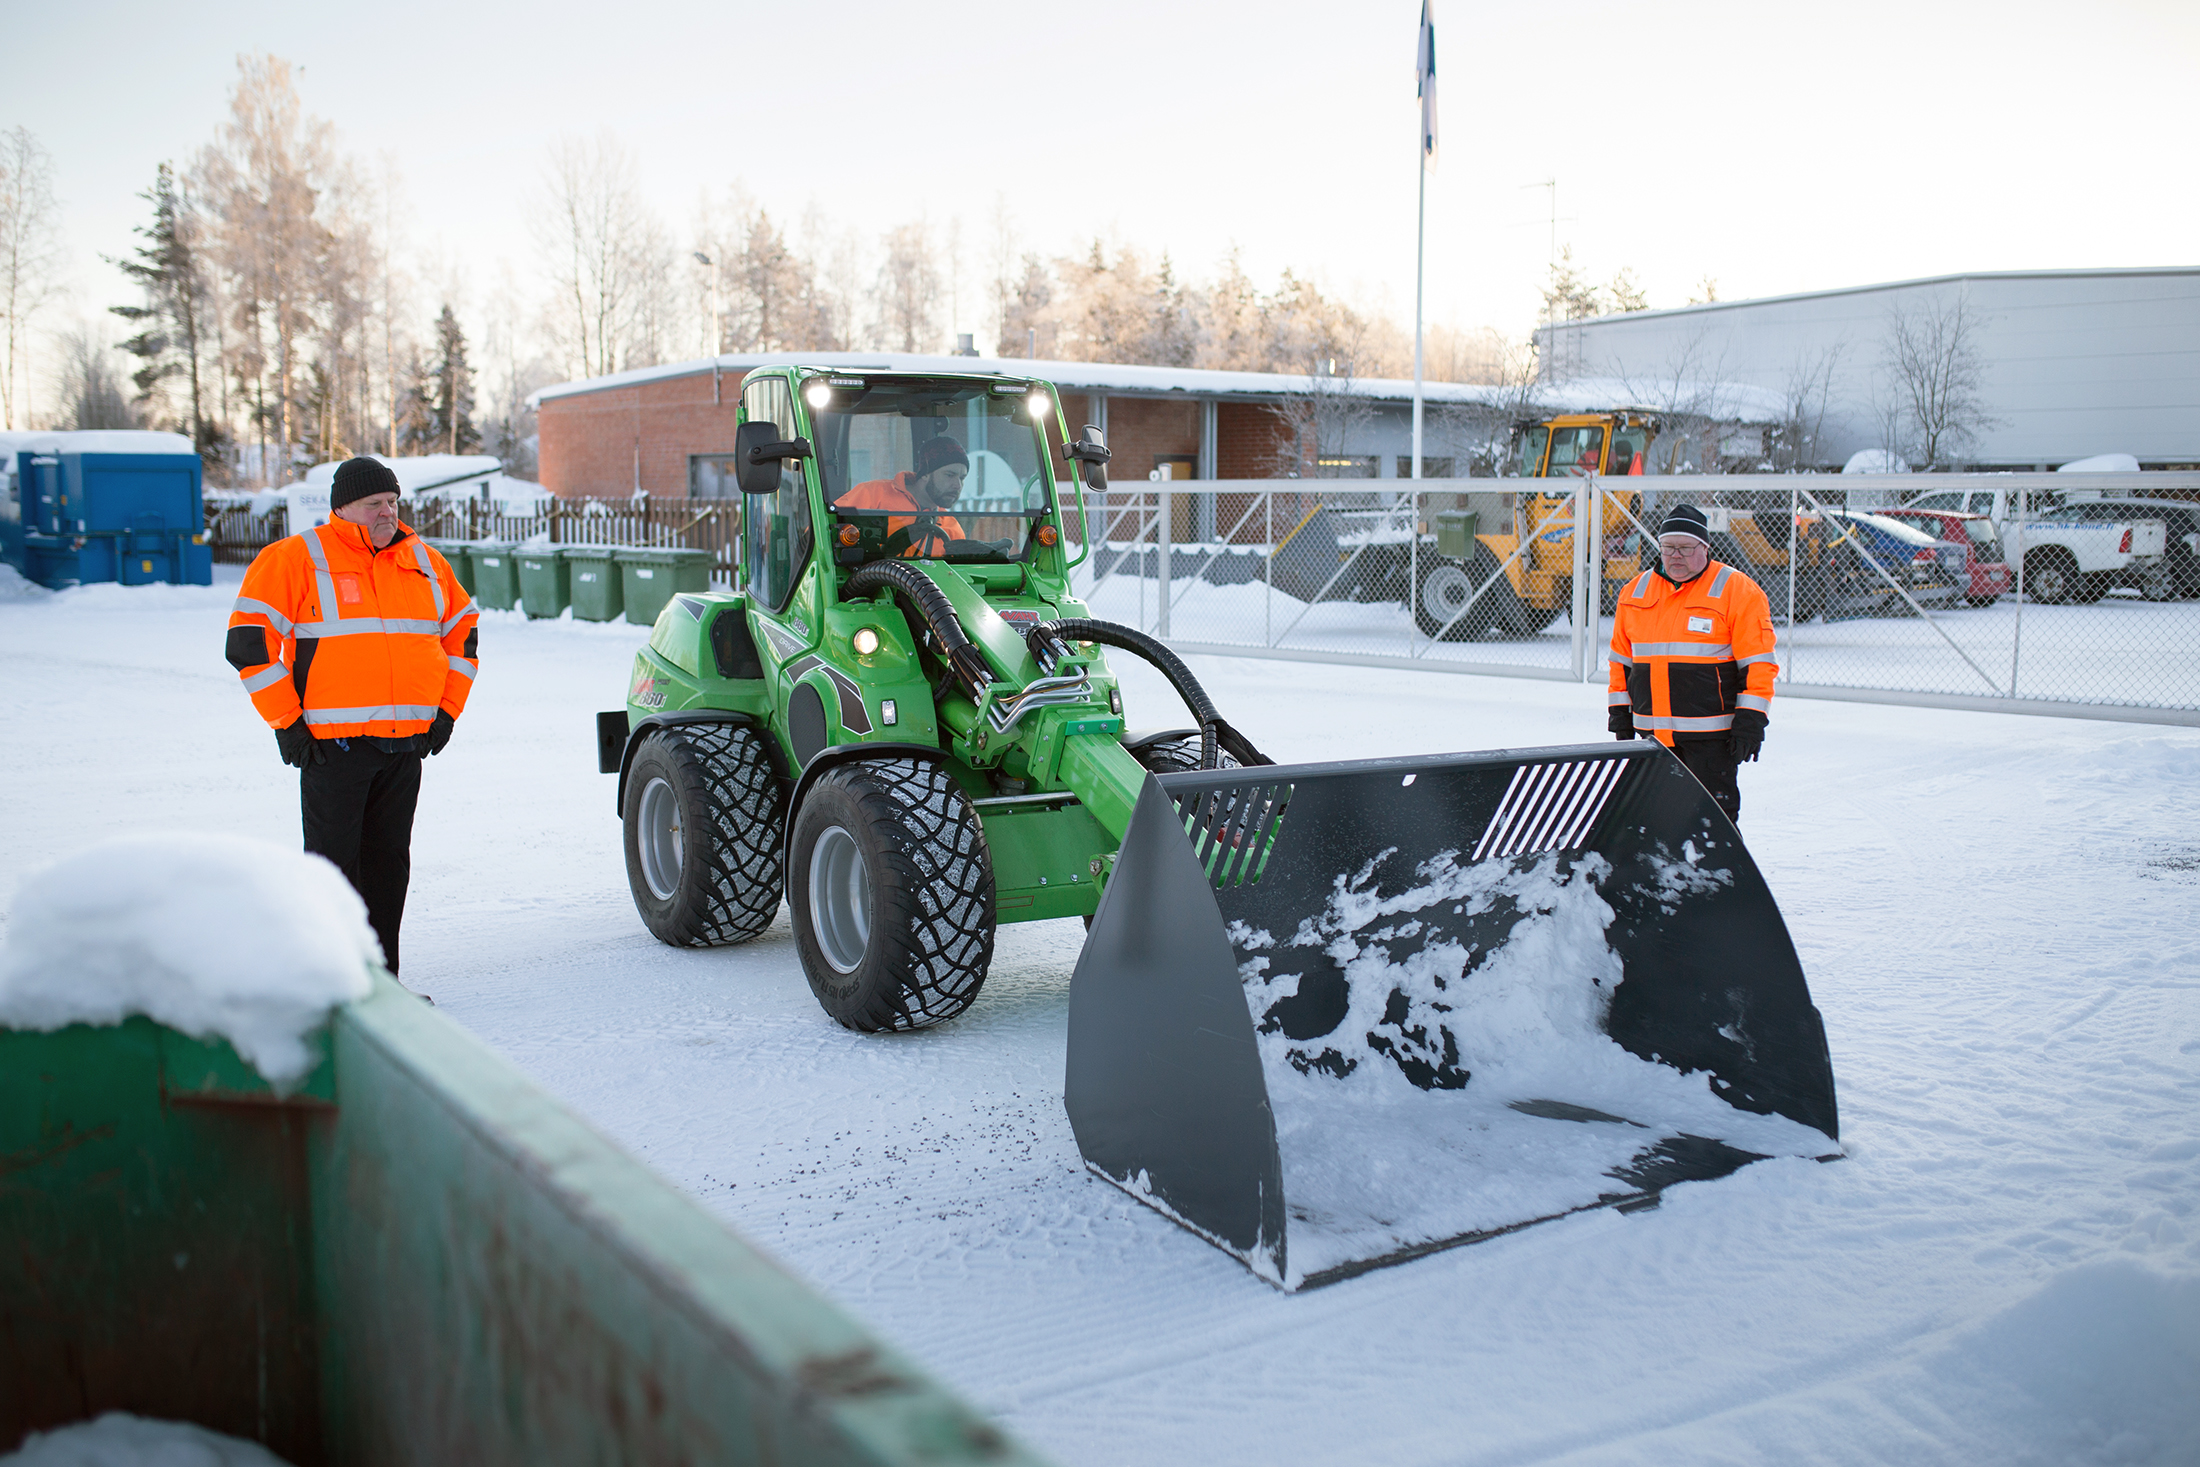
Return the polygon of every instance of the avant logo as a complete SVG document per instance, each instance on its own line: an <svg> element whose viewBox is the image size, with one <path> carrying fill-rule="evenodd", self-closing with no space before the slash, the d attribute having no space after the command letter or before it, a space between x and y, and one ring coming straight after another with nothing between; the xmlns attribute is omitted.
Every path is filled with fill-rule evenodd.
<svg viewBox="0 0 2200 1467"><path fill-rule="evenodd" d="M655 709L664 707L667 700L665 692L658 687L653 676L646 672L638 676L631 688L628 701L635 706Z"/></svg>

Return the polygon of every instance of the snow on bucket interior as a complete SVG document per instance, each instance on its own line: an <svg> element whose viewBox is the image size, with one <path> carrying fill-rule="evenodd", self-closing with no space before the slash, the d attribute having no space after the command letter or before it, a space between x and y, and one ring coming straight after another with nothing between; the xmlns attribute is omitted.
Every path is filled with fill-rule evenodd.
<svg viewBox="0 0 2200 1467"><path fill-rule="evenodd" d="M1065 1104L1087 1165L1289 1291L1592 1207L1647 1205L1668 1185L1723 1176L1757 1159L1837 1155L1838 1107L1823 1026L1775 901L1733 826L1670 752L1635 743L1176 774L1149 778L1073 978Z"/></svg>
<svg viewBox="0 0 2200 1467"><path fill-rule="evenodd" d="M240 836L150 832L109 839L27 876L16 894L0 952L0 1026L45 1031L77 1023L109 1025L139 1014L196 1037L225 1039L272 1084L283 1088L302 1080L313 1062L305 1040L336 1005L363 997L370 989L369 965L382 959L361 900L327 860Z"/></svg>

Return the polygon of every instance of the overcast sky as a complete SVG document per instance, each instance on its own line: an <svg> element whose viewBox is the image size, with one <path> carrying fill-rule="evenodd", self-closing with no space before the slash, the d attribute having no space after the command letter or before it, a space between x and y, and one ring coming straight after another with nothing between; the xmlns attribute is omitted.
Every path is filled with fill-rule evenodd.
<svg viewBox="0 0 2200 1467"><path fill-rule="evenodd" d="M1173 255L1181 273L1203 278L1234 244L1264 286L1286 265L1410 321L1415 269L1415 0L1266 0L1259 5L1129 0L1093 5L625 0L609 4L380 3L15 4L0 126L29 125L53 155L75 267L76 313L92 314L127 294L98 256L126 251L157 162L186 159L215 133L240 51L271 51L301 66L304 101L363 162L394 159L411 210L410 243L480 304L502 261L533 270L526 206L551 139L609 128L637 150L647 197L683 233L700 192L738 182L783 217L814 204L851 226L963 220L974 271L1000 195L1032 245L1066 251L1097 232ZM1428 318L1521 333L1533 322L1551 240L1549 191L1533 185L1557 179L1557 235L1596 280L1632 266L1657 306L1682 304L1705 275L1730 299L1965 270L2200 264L2200 184L2194 180L2200 3L1986 4L1474 4L1437 0L1443 152L1428 185ZM988 333L969 300L956 327Z"/></svg>

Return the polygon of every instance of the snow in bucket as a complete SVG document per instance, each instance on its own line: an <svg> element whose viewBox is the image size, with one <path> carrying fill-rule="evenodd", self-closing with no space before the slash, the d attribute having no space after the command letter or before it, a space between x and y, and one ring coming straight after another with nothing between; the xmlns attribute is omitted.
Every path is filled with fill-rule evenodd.
<svg viewBox="0 0 2200 1467"><path fill-rule="evenodd" d="M120 1412L109 1412L92 1421L29 1435L18 1450L0 1459L0 1467L287 1467L283 1461L257 1444L185 1423L152 1420Z"/></svg>
<svg viewBox="0 0 2200 1467"><path fill-rule="evenodd" d="M1289 1227L1286 1270L1273 1280L1288 1289L1339 1265L1573 1210L1634 1189L1613 1174L1659 1140L1684 1135L1715 1139L1763 1156L1815 1157L1839 1150L1825 1134L1785 1118L1740 1112L1713 1093L1708 1078L1639 1058L1608 1037L1604 1022L1624 971L1605 934L1614 914L1597 887L1612 871L1599 855L1564 863L1555 853L1523 866L1495 859L1468 866L1446 851L1421 864L1409 889L1385 895L1374 884L1384 857L1336 878L1326 909L1286 939L1234 925L1230 938L1242 954L1289 946L1321 948L1344 969L1351 1007L1332 1032L1315 1041L1296 1041L1272 1027L1258 1036L1277 1133ZM1469 917L1507 904L1520 915L1505 941L1480 953L1454 940L1423 943L1421 914L1438 908ZM1240 970L1255 1025L1297 986L1297 975L1268 978L1269 960L1255 955ZM1658 870L1660 891L1688 891L1732 878L1699 865L1692 850ZM1455 1088L1420 1089L1401 1067L1415 1060L1452 1075ZM1603 1120L1559 1120L1513 1107L1555 1100Z"/></svg>
<svg viewBox="0 0 2200 1467"><path fill-rule="evenodd" d="M27 876L17 891L0 954L0 1026L46 1031L77 1023L108 1025L139 1014L198 1038L224 1038L278 1090L300 1082L313 1063L305 1038L337 1006L369 992L369 965L382 959L362 903L335 866L322 858L239 836L150 833L108 839Z"/></svg>

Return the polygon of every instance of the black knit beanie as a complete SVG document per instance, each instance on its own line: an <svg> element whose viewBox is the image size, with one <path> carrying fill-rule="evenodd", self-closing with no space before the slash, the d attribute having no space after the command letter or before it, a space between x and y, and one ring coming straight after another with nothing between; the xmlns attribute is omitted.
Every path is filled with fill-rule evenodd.
<svg viewBox="0 0 2200 1467"><path fill-rule="evenodd" d="M379 493L401 494L400 485L393 471L378 459L363 456L352 458L339 465L334 475L330 499L331 509L340 508L359 499Z"/></svg>
<svg viewBox="0 0 2200 1467"><path fill-rule="evenodd" d="M920 479L944 466L957 464L968 467L968 458L962 447L953 437L943 434L918 444L914 457L914 472Z"/></svg>
<svg viewBox="0 0 2200 1467"><path fill-rule="evenodd" d="M1667 513L1660 525L1658 533L1660 538L1668 534L1684 534L1708 545L1709 528L1706 517L1700 509L1690 504L1683 503L1675 506Z"/></svg>

